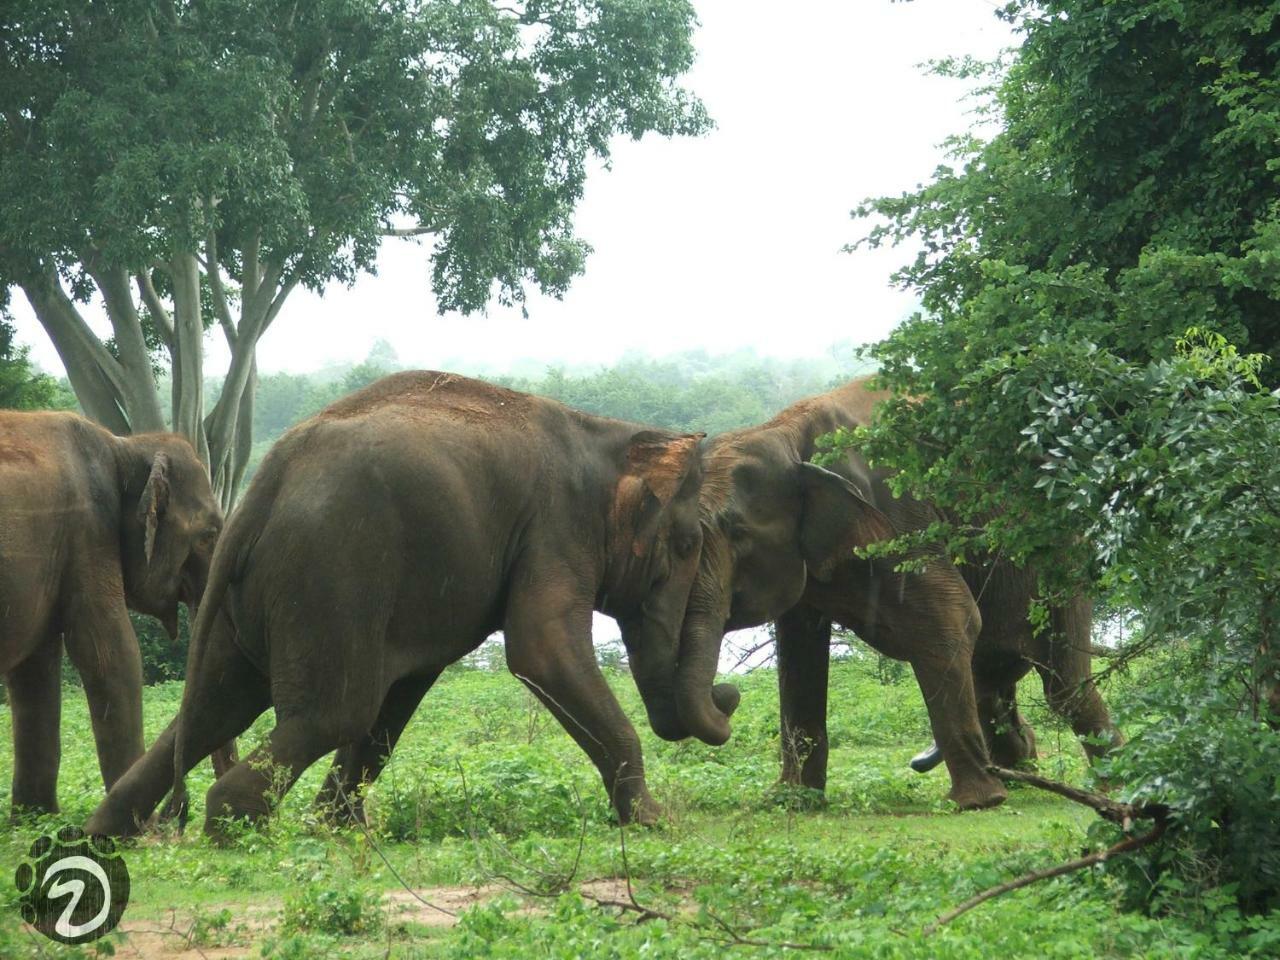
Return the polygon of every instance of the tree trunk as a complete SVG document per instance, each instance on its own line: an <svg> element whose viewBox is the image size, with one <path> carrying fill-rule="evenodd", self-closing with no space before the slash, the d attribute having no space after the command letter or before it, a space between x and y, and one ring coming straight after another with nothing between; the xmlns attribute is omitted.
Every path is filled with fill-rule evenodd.
<svg viewBox="0 0 1280 960"><path fill-rule="evenodd" d="M232 356L219 400L204 418L201 265L195 253L175 253L165 268L174 290L171 316L152 285L149 270L137 274L138 290L170 355L172 384L172 424L166 426L140 315L130 285L130 272L86 256L85 266L99 288L112 328L118 356L114 356L88 325L51 266L23 281L21 287L63 362L72 387L85 414L118 435L170 429L187 437L209 469L213 488L225 511L232 508L252 451L254 401L257 387L256 344L281 309L296 280L284 278L280 265L258 264L256 244L244 251L245 274L239 324L233 324L219 276L216 292Z"/></svg>
<svg viewBox="0 0 1280 960"><path fill-rule="evenodd" d="M55 272L51 268L43 274L24 281L21 286L38 319L49 336L63 363L73 390L84 412L91 418L117 435L128 435L131 431L121 395L123 372L86 324L75 305L62 289Z"/></svg>
<svg viewBox="0 0 1280 960"><path fill-rule="evenodd" d="M195 255L188 253L174 254L170 264L170 274L173 290L173 345L171 350L172 404L172 430L183 435L190 441L204 463L210 464L210 452L203 424L203 328L201 306L199 265Z"/></svg>
<svg viewBox="0 0 1280 960"><path fill-rule="evenodd" d="M122 372L121 400L132 433L163 431L166 427L153 372L151 355L143 333L140 319L133 299L128 272L121 267L105 266L92 256L86 258L86 264L100 291L113 329L118 364Z"/></svg>

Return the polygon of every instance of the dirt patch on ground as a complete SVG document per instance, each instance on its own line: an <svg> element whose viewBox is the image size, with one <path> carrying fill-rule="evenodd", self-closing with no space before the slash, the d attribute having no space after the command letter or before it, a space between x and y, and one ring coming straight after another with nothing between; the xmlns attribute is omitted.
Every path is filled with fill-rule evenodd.
<svg viewBox="0 0 1280 960"><path fill-rule="evenodd" d="M242 902L210 905L199 914L176 911L155 919L122 922L117 930L125 936L116 946L116 956L131 958L165 958L169 960L219 960L256 955L258 942L278 925L281 904L274 900L249 906ZM211 930L200 923L198 918L215 915L224 907L232 910L236 918L220 930Z"/></svg>
<svg viewBox="0 0 1280 960"><path fill-rule="evenodd" d="M124 921L118 930L125 935L115 951L118 957L172 960L224 960L258 955L260 941L275 930L280 922L281 902L275 898L248 905L242 902L206 904L199 913L176 911L156 919ZM399 888L388 891L383 898L387 922L394 927L403 924L447 928L457 924L461 912L502 895L514 895L525 902L517 912L531 915L545 911L544 901L499 884L444 886L411 889ZM576 887L584 896L601 901L629 901L625 879L605 878L585 882ZM223 927L212 930L204 918L215 916L224 908L231 909L235 918Z"/></svg>

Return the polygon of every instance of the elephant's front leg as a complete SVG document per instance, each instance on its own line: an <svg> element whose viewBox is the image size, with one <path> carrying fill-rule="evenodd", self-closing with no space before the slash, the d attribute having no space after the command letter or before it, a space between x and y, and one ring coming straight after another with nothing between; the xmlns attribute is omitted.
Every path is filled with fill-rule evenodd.
<svg viewBox="0 0 1280 960"><path fill-rule="evenodd" d="M828 749L826 722L831 629L831 620L803 602L788 611L776 621L776 631L781 724L782 782L820 790L825 790Z"/></svg>
<svg viewBox="0 0 1280 960"><path fill-rule="evenodd" d="M961 809L979 809L997 805L1007 799L1007 789L986 769L990 761L984 736L979 723L968 649L958 638L944 638L912 661L912 666L925 701L935 741L940 748L952 782L950 797Z"/></svg>
<svg viewBox="0 0 1280 960"><path fill-rule="evenodd" d="M56 813L58 809L56 794L57 779L60 763L61 639L54 637L44 641L25 660L10 671L5 677L11 708L14 743L14 765L12 785L12 813L17 815L25 811Z"/></svg>
<svg viewBox="0 0 1280 960"><path fill-rule="evenodd" d="M591 642L591 603L568 590L545 582L537 596L512 596L504 629L508 667L545 704L596 765L622 822L656 823L662 812L647 790L639 738L597 666Z"/></svg>
<svg viewBox="0 0 1280 960"><path fill-rule="evenodd" d="M66 649L81 677L88 701L101 772L108 790L143 753L142 710L141 698L142 674L139 647L122 600L102 610L87 610L71 618L72 627L65 634Z"/></svg>
<svg viewBox="0 0 1280 960"><path fill-rule="evenodd" d="M364 738L337 751L331 768L316 798L315 805L322 815L339 824L367 823L364 808L363 788L378 778L400 736L426 693L441 673L438 669L426 673L402 678L393 683L386 696L374 726Z"/></svg>

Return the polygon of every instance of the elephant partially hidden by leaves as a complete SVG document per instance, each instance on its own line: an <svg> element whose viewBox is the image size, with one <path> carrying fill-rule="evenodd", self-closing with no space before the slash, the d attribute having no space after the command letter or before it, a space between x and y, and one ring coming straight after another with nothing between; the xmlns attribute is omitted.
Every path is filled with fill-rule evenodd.
<svg viewBox="0 0 1280 960"><path fill-rule="evenodd" d="M327 795L343 804L377 773L412 712L443 669L503 629L509 667L550 709L596 764L620 818L652 823L659 811L646 788L639 739L597 667L591 642L592 608L618 618L635 679L656 733L671 740L693 735L713 744L725 741L737 691L690 682L678 653L680 627L702 544L697 499L702 475L698 435L680 436L581 413L549 401L447 373L405 372L381 379L291 430L269 453L223 535L194 631L182 709L148 753L119 781L85 827L90 834L132 834L173 786L172 811L182 815L185 772L217 744L237 735L270 705L278 721L265 746L217 781L207 796L205 830L218 836L223 816L254 819L315 760L338 747Z"/></svg>
<svg viewBox="0 0 1280 960"><path fill-rule="evenodd" d="M938 548L922 552L926 565L919 572L897 573L892 559L855 559L854 548L927 527L942 516L933 506L907 496L895 499L886 483L887 473L873 470L856 451L848 451L830 470L810 463L819 436L868 423L879 395L858 380L824 394L798 402L764 425L733 432L708 442L704 458L702 554L686 617L683 645L699 662L687 666L691 685L710 685L724 632L776 620L785 781L823 790L827 763L826 706L831 623L843 624L883 654L910 662L925 699L931 726L952 780L951 798L962 808L992 807L1007 798L1005 786L987 770L992 758L1009 765L1032 754L1034 738L1017 713L1013 684L1035 663L1042 673L1051 705L1071 718L1075 731L1116 743L1119 738L1090 676L1089 609L1083 598L1052 611L1049 632L1034 639L1027 618L1035 574L1001 564L992 569L957 568Z"/></svg>
<svg viewBox="0 0 1280 960"><path fill-rule="evenodd" d="M63 645L84 682L103 781L109 789L142 753L141 660L127 609L154 616L176 637L178 603L196 604L203 594L222 519L205 470L190 445L177 435L151 434L120 438L74 414L0 411L0 664L11 705L14 733L13 809L56 812L56 785L60 759L61 661Z"/></svg>

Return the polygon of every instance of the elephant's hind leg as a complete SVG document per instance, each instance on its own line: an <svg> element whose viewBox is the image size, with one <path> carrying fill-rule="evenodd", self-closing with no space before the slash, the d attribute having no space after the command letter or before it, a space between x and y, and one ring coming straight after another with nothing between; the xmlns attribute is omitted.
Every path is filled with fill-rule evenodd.
<svg viewBox="0 0 1280 960"><path fill-rule="evenodd" d="M1035 737L1032 729L1020 714L1017 702L1017 683L1032 667L1021 658L974 658L974 680L979 716L993 762L1002 767L1013 768L1036 757Z"/></svg>
<svg viewBox="0 0 1280 960"><path fill-rule="evenodd" d="M355 740L355 735L344 736L343 728L326 718L307 713L294 715L281 720L271 733L266 744L256 750L216 781L207 793L205 833L217 841L226 836L223 820L232 819L255 823L264 819L305 770L320 757L337 747L344 740Z"/></svg>
<svg viewBox="0 0 1280 960"><path fill-rule="evenodd" d="M61 639L55 636L42 644L24 661L12 669L5 677L11 707L14 744L14 765L12 787L12 812L15 816L27 811L46 813L57 813L56 785L60 763Z"/></svg>
<svg viewBox="0 0 1280 960"><path fill-rule="evenodd" d="M362 788L377 780L401 734L423 698L440 674L438 669L429 672L402 678L391 685L373 727L365 737L337 751L331 768L314 802L318 811L336 824L354 824L366 822Z"/></svg>
<svg viewBox="0 0 1280 960"><path fill-rule="evenodd" d="M1091 761L1124 742L1124 738L1112 722L1107 708L1093 680L1091 667L1090 632L1091 611L1086 598L1077 599L1051 611L1050 633L1044 662L1037 664L1047 700L1052 710L1067 719L1076 735L1084 739L1083 747Z"/></svg>

